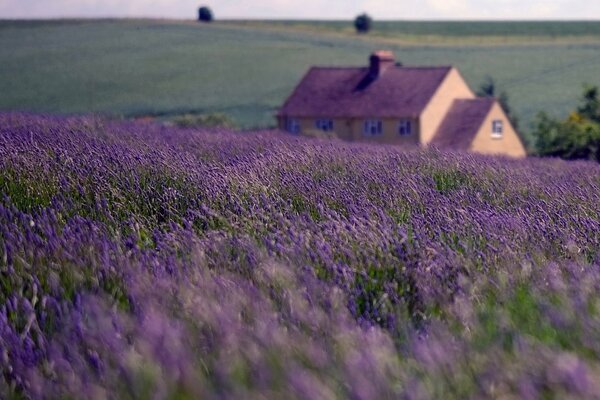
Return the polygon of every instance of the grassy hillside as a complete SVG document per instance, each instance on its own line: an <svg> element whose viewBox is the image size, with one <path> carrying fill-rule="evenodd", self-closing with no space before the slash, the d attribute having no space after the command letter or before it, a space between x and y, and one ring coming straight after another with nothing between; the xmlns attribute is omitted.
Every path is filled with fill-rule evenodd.
<svg viewBox="0 0 600 400"><path fill-rule="evenodd" d="M427 42L434 44L492 44L496 43L515 44L550 43L564 42L597 43L600 38L600 21L443 21L380 21L376 20L370 33L370 37L395 39L407 43L421 44ZM252 20L250 21L230 21L232 25L242 25L251 27L272 28L292 30L342 34L355 36L355 30L351 22L347 21L268 20Z"/></svg>
<svg viewBox="0 0 600 400"><path fill-rule="evenodd" d="M269 132L246 134L181 130L140 123L114 123L96 118L65 119L17 114L0 115L0 398L262 398L275 399L500 398L598 398L600 390L596 377L600 364L600 165L593 163L530 159L517 161L435 151L403 153L394 148L303 139Z"/></svg>
<svg viewBox="0 0 600 400"><path fill-rule="evenodd" d="M404 64L454 64L459 67L470 84L476 88L488 74L496 79L499 87L508 91L514 109L526 126L540 109L564 115L573 108L583 83L600 84L597 72L600 68L600 44L597 23L548 24L512 23L483 25L471 23L389 23L378 25L383 37L389 29L390 37L360 38L353 34L335 32L344 29L337 23L322 23L324 27L313 34L286 22L252 22L253 26L238 21L204 25L188 22L166 21L105 20L101 21L82 21L0 22L0 109L69 113L97 112L130 117L148 115L172 116L190 112L199 113L226 112L243 127L272 125L274 112L310 65L364 65L370 51L380 48L392 48ZM474 32L478 35L506 35L510 31L529 35L501 45L494 42L469 44L473 36L465 37L466 32ZM439 36L448 37L450 31L455 33L451 42L439 42ZM414 37L409 41L398 38L394 32Z"/></svg>

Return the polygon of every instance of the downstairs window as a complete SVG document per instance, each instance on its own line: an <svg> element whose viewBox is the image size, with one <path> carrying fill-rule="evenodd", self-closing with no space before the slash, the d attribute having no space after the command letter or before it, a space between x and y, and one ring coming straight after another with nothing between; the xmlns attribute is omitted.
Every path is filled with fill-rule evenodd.
<svg viewBox="0 0 600 400"><path fill-rule="evenodd" d="M407 120L401 120L399 121L398 130L399 135L404 136L411 135L412 133L412 125L411 120L405 119Z"/></svg>
<svg viewBox="0 0 600 400"><path fill-rule="evenodd" d="M294 119L289 119L287 122L287 131L291 133L296 134L300 133L300 125L298 120Z"/></svg>
<svg viewBox="0 0 600 400"><path fill-rule="evenodd" d="M381 135L383 132L383 125L381 120L365 120L363 128L363 131L364 135L368 136L372 136Z"/></svg>
<svg viewBox="0 0 600 400"><path fill-rule="evenodd" d="M316 128L325 132L332 132L334 127L333 120L329 119L316 119L315 124Z"/></svg>

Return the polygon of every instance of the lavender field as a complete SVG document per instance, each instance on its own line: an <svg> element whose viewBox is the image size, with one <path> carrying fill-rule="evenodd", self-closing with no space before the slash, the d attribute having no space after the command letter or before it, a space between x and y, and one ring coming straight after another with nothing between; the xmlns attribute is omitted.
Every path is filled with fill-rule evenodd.
<svg viewBox="0 0 600 400"><path fill-rule="evenodd" d="M600 398L600 164L536 159L518 161L465 154L446 154L435 150L404 152L397 148L298 138L275 132L245 133L187 130L133 122L112 122L93 117L61 118L4 112L0 117L0 398L259 399Z"/></svg>

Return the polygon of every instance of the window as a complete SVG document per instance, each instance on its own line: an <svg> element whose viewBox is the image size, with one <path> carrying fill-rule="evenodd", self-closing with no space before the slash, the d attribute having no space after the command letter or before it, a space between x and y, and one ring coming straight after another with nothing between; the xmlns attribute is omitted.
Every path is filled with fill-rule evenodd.
<svg viewBox="0 0 600 400"><path fill-rule="evenodd" d="M287 131L291 133L297 134L300 133L300 125L297 119L288 119L287 124Z"/></svg>
<svg viewBox="0 0 600 400"><path fill-rule="evenodd" d="M406 119L408 120L400 120L398 128L398 133L403 136L412 134L412 125L411 120Z"/></svg>
<svg viewBox="0 0 600 400"><path fill-rule="evenodd" d="M363 130L364 135L368 136L372 136L381 135L383 132L382 120L365 120Z"/></svg>
<svg viewBox="0 0 600 400"><path fill-rule="evenodd" d="M501 120L494 120L492 123L492 138L502 138L503 132L503 121Z"/></svg>
<svg viewBox="0 0 600 400"><path fill-rule="evenodd" d="M334 125L333 124L333 120L329 119L317 119L315 123L316 128L323 131L328 132L332 132L333 130Z"/></svg>

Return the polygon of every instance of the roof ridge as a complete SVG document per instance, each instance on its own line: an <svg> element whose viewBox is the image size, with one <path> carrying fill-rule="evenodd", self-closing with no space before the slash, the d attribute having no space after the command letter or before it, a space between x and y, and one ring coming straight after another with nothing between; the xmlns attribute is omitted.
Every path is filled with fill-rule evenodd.
<svg viewBox="0 0 600 400"><path fill-rule="evenodd" d="M310 69L367 69L370 67L360 66L311 66Z"/></svg>
<svg viewBox="0 0 600 400"><path fill-rule="evenodd" d="M454 66L452 65L402 65L398 67L400 68L411 69L443 69L454 68Z"/></svg>
<svg viewBox="0 0 600 400"><path fill-rule="evenodd" d="M369 115L380 117L391 115L408 116L419 115L454 68L450 66L400 66L391 68L385 73L375 79L369 74L370 66L312 66L297 85L278 112L278 116L292 115L296 117L308 116L313 117L324 116L335 117L339 116L352 117Z"/></svg>
<svg viewBox="0 0 600 400"><path fill-rule="evenodd" d="M489 102L495 102L499 101L499 98L494 96L478 96L474 98L456 98L455 101L468 102L480 102L484 101Z"/></svg>
<svg viewBox="0 0 600 400"><path fill-rule="evenodd" d="M426 66L428 65L395 65L394 68L401 69L451 69L455 67L452 65ZM310 69L342 69L346 70L351 69L369 69L369 66L341 66L325 65L321 66L317 65L315 66L311 66Z"/></svg>

